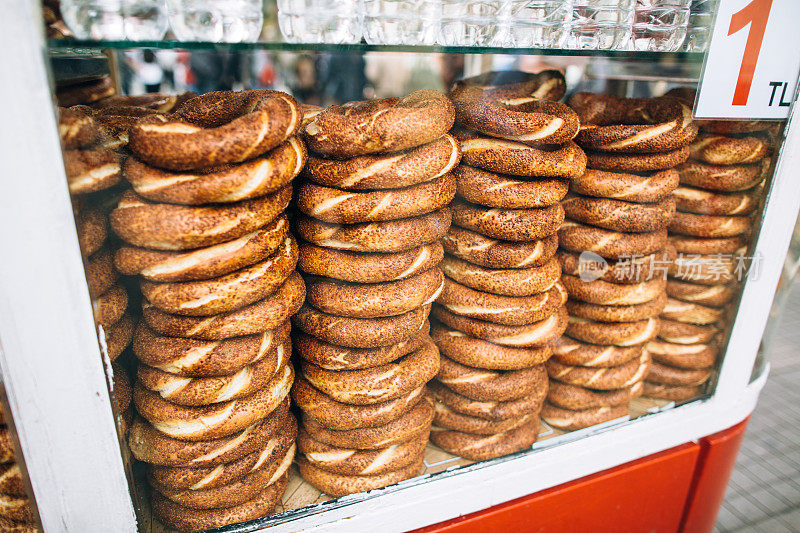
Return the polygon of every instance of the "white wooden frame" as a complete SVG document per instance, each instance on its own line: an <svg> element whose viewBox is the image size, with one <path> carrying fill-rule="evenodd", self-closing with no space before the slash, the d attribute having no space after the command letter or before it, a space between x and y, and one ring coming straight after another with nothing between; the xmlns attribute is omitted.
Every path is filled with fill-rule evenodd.
<svg viewBox="0 0 800 533"><path fill-rule="evenodd" d="M0 139L0 367L35 498L45 531L123 532L136 531L136 519L111 408L108 387L93 324L81 257L78 249L56 127L37 0L17 0L6 6L0 19L0 65L8 77L0 85L0 101L7 102ZM425 478L410 480L396 486L319 505L312 510L292 513L245 526L229 526L227 531L253 531L271 525L270 531L404 531L469 513L697 439L736 424L751 413L767 373L748 383L800 204L800 193L791 172L800 165L800 123L793 110L765 209L755 253L766 258L760 276L746 283L715 393L710 398L628 422L562 438L553 445Z"/></svg>
<svg viewBox="0 0 800 533"><path fill-rule="evenodd" d="M113 417L106 377L98 343L65 177L42 35L41 12L38 0L17 0L5 3L0 18L0 65L5 78L0 83L0 99L7 103L4 123L0 129L0 276L0 368L4 377L8 400L43 527L48 532L135 532L135 517Z"/></svg>

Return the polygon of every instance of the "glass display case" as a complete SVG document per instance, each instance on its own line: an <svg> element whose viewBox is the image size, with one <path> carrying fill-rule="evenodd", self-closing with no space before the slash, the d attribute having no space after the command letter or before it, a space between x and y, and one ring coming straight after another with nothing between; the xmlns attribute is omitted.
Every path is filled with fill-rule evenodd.
<svg viewBox="0 0 800 533"><path fill-rule="evenodd" d="M77 1L61 2L67 35L49 3L17 2L0 21L7 111L0 144L0 244L0 362L7 398L4 407L31 507L27 514L0 517L40 525L46 531L173 531L224 527L219 531L402 531L427 526L568 482L726 429L749 417L770 367L756 357L800 206L800 192L791 179L800 149L795 109L782 121L691 121L716 2L448 2L343 1L336 10L311 1L270 3L252 16L248 2L197 23L195 2L175 0L127 11L109 1L105 15L93 20ZM212 75L198 81L199 59L223 56L239 65L227 87L238 92L196 97L223 86ZM164 52L169 55L169 93L163 67L156 82L125 72ZM211 130L225 137L212 150L199 150ZM408 170L380 175L405 157Z"/></svg>

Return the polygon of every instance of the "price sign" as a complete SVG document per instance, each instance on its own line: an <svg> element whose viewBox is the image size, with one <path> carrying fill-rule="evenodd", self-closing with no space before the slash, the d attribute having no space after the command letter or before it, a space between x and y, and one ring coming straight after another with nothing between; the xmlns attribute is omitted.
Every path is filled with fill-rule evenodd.
<svg viewBox="0 0 800 533"><path fill-rule="evenodd" d="M719 6L695 108L695 118L783 119L787 117L794 100L800 67L800 0L721 0Z"/></svg>

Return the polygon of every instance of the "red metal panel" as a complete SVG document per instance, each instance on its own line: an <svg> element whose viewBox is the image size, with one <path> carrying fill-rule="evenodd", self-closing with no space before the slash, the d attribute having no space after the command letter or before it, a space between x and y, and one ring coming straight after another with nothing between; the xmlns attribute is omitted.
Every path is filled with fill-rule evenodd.
<svg viewBox="0 0 800 533"><path fill-rule="evenodd" d="M474 513L417 530L416 533L491 533L502 532L525 533L529 532L550 533L623 532L628 533L644 532L665 533L678 531L700 451L700 444L688 443L633 462Z"/></svg>
<svg viewBox="0 0 800 533"><path fill-rule="evenodd" d="M681 533L705 533L713 531L719 509L722 503L727 485L735 464L738 453L749 418L726 430L701 439L700 443L701 449L697 464L696 473L685 509Z"/></svg>

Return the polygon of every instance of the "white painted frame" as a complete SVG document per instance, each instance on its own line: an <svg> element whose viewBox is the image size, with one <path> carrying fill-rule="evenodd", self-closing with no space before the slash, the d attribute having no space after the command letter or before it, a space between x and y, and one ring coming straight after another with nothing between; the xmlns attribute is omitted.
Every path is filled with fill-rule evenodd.
<svg viewBox="0 0 800 533"><path fill-rule="evenodd" d="M4 3L0 23L0 100L7 103L0 135L0 322L0 366L5 382L8 401L43 528L48 532L135 532L135 516L109 398L109 392L98 342L64 173L42 31L42 16L38 0L16 0Z"/></svg>
<svg viewBox="0 0 800 533"><path fill-rule="evenodd" d="M8 102L0 137L0 369L5 377L9 406L19 433L19 442L45 531L135 532L136 518L118 440L80 256L62 162L51 93L37 0L17 0L6 6L0 19L0 66L9 78L0 82L0 101ZM248 524L226 527L226 531L298 531L404 531L459 516L575 479L726 429L747 417L754 407L767 373L748 383L800 204L800 191L790 173L800 165L800 124L793 109L768 199L755 252L767 258L759 278L747 281L715 393L710 398L613 426L587 432L580 438L568 436L553 445L405 483Z"/></svg>

